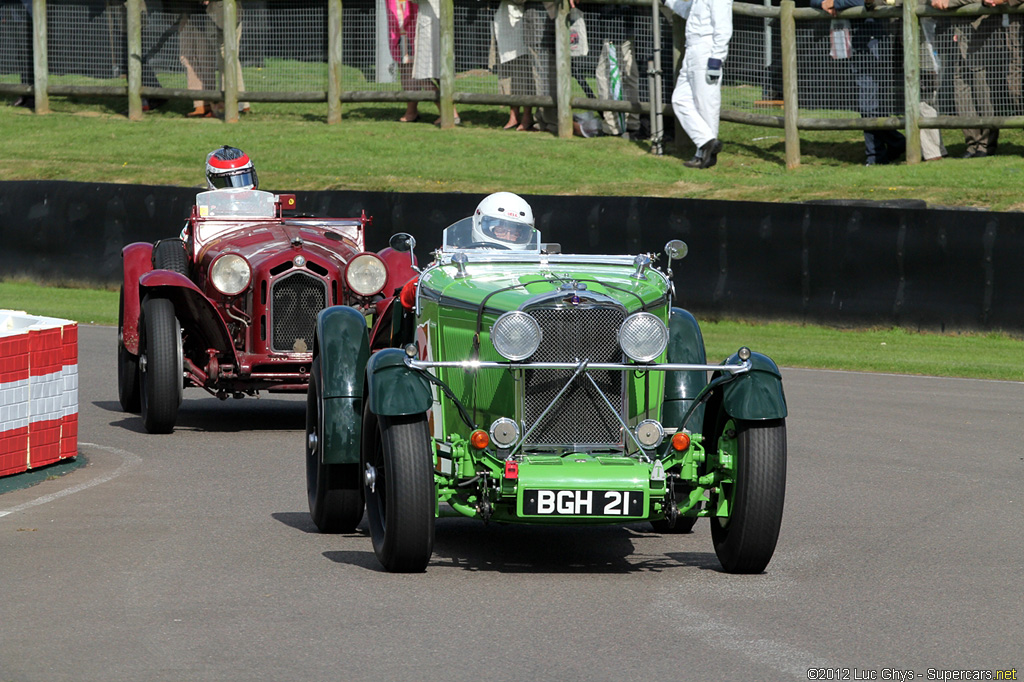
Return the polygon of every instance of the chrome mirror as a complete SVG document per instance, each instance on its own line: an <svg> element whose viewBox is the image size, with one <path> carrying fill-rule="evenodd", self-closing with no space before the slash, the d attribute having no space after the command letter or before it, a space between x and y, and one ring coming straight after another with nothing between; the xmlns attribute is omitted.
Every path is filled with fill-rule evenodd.
<svg viewBox="0 0 1024 682"><path fill-rule="evenodd" d="M686 243L681 240L674 239L668 242L665 246L665 253L671 261L684 259L688 253L688 247Z"/></svg>

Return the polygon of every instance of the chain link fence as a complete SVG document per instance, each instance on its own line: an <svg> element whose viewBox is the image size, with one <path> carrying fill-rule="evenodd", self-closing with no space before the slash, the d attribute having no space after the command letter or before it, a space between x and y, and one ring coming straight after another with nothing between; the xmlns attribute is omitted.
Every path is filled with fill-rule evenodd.
<svg viewBox="0 0 1024 682"><path fill-rule="evenodd" d="M673 66L684 48L682 22L663 10L654 16L649 0L593 1L580 3L575 11L555 14L555 3L500 3L496 0L454 1L450 86L445 84L445 55L426 76L441 77L441 91L413 71L415 45L424 38L425 15L434 13L428 0L246 0L237 2L237 98L242 101L399 101L403 98L443 101L446 88L452 101L502 105L556 106L604 113L600 120L604 133L658 133L654 113L673 118L669 102L674 85ZM778 5L735 2L733 35L724 71L722 119L783 128L789 116L797 128L905 127L910 120L931 127L982 125L1024 126L1023 114L1021 45L1024 16L1012 8L999 13L973 6L945 13L923 8L909 14L899 7L848 10L836 18L806 7L793 9L790 24ZM32 0L0 0L0 94L26 94L39 84L33 73L33 50L46 41L46 92L57 94L129 95L129 60L134 12L138 11L140 86L149 97L227 99L223 72L231 35L224 27L224 0L35 0L45 10L45 31L34 31ZM332 40L340 40L337 95L331 93ZM904 23L910 15L917 24L915 39L905 45ZM786 73L783 46L791 43L794 68ZM930 104L938 117L918 117L920 102ZM558 39L566 40L567 60L557 45ZM559 101L559 92L569 92L568 105ZM555 26L563 19L568 27L563 35ZM920 74L916 84L906 80L908 73ZM341 25L332 39L332 21Z"/></svg>

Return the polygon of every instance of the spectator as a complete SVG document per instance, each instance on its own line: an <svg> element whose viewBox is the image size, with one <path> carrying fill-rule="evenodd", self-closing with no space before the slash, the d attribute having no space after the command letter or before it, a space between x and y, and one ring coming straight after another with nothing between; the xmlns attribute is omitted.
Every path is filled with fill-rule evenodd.
<svg viewBox="0 0 1024 682"><path fill-rule="evenodd" d="M666 0L665 6L686 20L686 48L675 88L671 100L673 109L683 128L697 148L695 156L684 163L685 167L704 169L714 166L722 149L718 136L720 119L722 70L732 33L732 0Z"/></svg>
<svg viewBox="0 0 1024 682"><path fill-rule="evenodd" d="M187 89L192 90L217 89L216 71L224 74L224 17L223 0L200 0L196 6L186 0L186 9L182 12L179 27L179 37L181 53L180 60L186 70ZM223 115L223 105L203 100L194 100L194 111L186 115L190 117L211 117L216 114ZM242 5L238 2L235 28L237 40L241 41L242 25ZM245 88L240 62L236 60L236 77L240 94ZM238 113L249 113L251 109L248 102L238 101ZM205 23L201 16L204 10L209 19Z"/></svg>
<svg viewBox="0 0 1024 682"><path fill-rule="evenodd" d="M529 54L526 47L524 29L524 3L519 0L502 0L494 15L492 22L492 48L490 58L490 67L499 80L499 92L504 95L529 95L533 93ZM510 106L508 122L502 127L506 130L513 129L521 131L533 129L532 107L523 107L522 112L518 106Z"/></svg>
<svg viewBox="0 0 1024 682"><path fill-rule="evenodd" d="M532 2L527 4L524 13L524 38L529 56L534 95L557 98L557 84L555 62L555 29L554 20L557 15L557 3L545 1L542 5ZM558 132L557 110L553 107L538 107L535 113L533 126L525 129L536 129L554 133Z"/></svg>
<svg viewBox="0 0 1024 682"><path fill-rule="evenodd" d="M893 77L898 70L891 65L901 53L894 45L894 37L891 20L869 18L852 22L852 55L836 54L834 58L846 60L854 77L858 93L857 110L862 118L876 118L892 113L895 108L896 89L893 85ZM906 137L898 130L864 130L866 156L865 165L885 164L895 162L906 152ZM870 10L875 6L872 0L811 0L811 6L825 11L834 16L839 12L852 7L865 6Z"/></svg>
<svg viewBox="0 0 1024 682"><path fill-rule="evenodd" d="M1001 21L998 16L985 15L978 17L954 18L954 36L957 46L957 56L954 60L954 94L957 116L990 117L995 114L990 91L991 85L986 56L995 49L995 35ZM997 128L985 129L963 129L967 148L962 158L978 158L996 154L999 132ZM969 0L930 0L932 7L943 10L970 4ZM1006 0L983 0L984 6L993 7L1003 4Z"/></svg>
<svg viewBox="0 0 1024 682"><path fill-rule="evenodd" d="M436 81L440 76L441 65L440 44L440 11L439 0L427 0L419 3L415 34L412 78L420 80L430 80L432 89L437 89ZM456 108L453 106L454 125L460 125L461 121ZM440 117L434 123L440 126Z"/></svg>
<svg viewBox="0 0 1024 682"><path fill-rule="evenodd" d="M394 66L398 73L401 90L416 90L412 76L413 49L418 11L418 4L409 0L386 0L389 37L389 47ZM408 101L406 111L398 121L402 122L415 122L419 119L418 101Z"/></svg>

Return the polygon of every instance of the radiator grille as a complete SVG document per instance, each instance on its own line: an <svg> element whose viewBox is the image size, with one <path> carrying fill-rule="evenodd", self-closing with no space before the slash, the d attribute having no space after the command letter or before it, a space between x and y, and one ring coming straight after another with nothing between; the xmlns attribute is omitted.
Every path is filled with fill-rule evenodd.
<svg viewBox="0 0 1024 682"><path fill-rule="evenodd" d="M312 352L316 317L320 310L326 307L326 288L323 281L302 272L296 272L273 282L271 301L272 350L284 352Z"/></svg>
<svg viewBox="0 0 1024 682"><path fill-rule="evenodd" d="M617 410L622 410L624 378L623 372L591 371L590 375L600 388L600 392L582 375L576 378L569 389L529 437L528 446L579 445L618 445L622 443L621 426L602 398L602 393ZM542 344L529 361L542 362L557 362L574 361L586 358L593 362L622 362L622 353L617 340L617 332L625 314L618 308L571 307L566 308L528 310L538 322L543 332ZM573 375L573 370L526 370L524 382L524 418L527 428L534 423Z"/></svg>

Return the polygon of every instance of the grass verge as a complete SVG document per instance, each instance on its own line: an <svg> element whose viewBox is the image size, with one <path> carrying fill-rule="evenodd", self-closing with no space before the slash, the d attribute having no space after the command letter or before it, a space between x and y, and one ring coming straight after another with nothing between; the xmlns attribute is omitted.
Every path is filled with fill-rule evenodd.
<svg viewBox="0 0 1024 682"><path fill-rule="evenodd" d="M700 322L709 361L722 361L743 345L769 356L781 366L841 370L1024 381L1024 370L1015 359L1024 355L1024 341L1002 333L948 334L913 332L897 328L842 330L813 325L721 320ZM0 308L24 310L33 314L70 319L89 324L117 325L118 292L81 288L49 287L22 281L0 281Z"/></svg>

